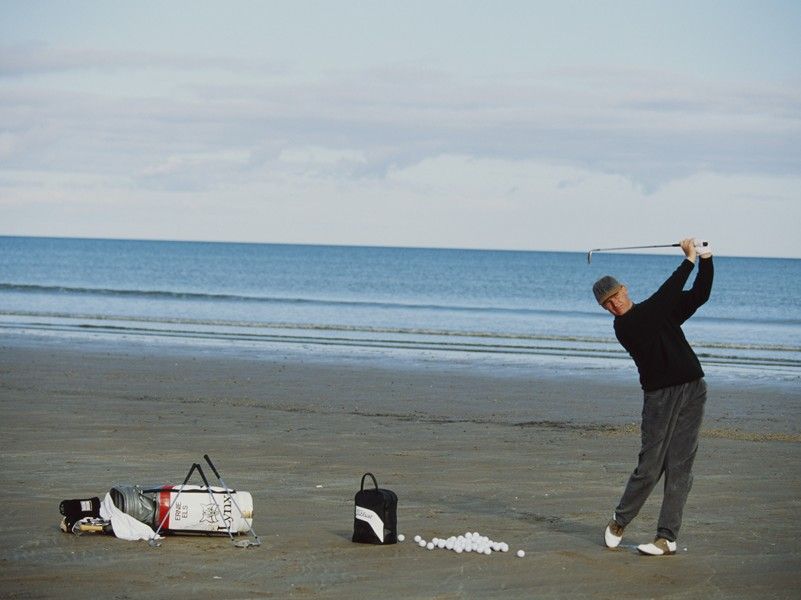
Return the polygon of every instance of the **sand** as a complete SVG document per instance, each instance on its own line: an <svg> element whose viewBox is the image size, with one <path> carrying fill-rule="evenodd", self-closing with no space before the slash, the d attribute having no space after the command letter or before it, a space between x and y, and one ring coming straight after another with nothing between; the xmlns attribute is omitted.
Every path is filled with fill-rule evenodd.
<svg viewBox="0 0 801 600"><path fill-rule="evenodd" d="M794 377L732 380L707 371L711 398L676 557L641 558L634 546L652 538L662 492L656 491L627 533L622 547L614 551L602 547L602 532L637 456L640 394L628 365L574 369L557 361L504 364L473 357L438 355L415 357L367 352L157 344L134 339L78 336L73 340L3 334L0 338L0 449L2 456L0 547L0 598L348 598L372 596L386 598L798 598L801 575L801 399ZM236 549L224 538L171 537L159 548L106 536L73 536L58 531L58 504L62 499L102 495L115 483L180 483L191 464L206 454L211 454L228 483L252 492L256 509L254 524L264 543L260 548ZM353 498L365 470L399 495L399 528L407 542L381 547L352 544ZM475 530L528 553L522 560L511 553L487 556L423 550L410 541L414 535L445 537Z"/></svg>

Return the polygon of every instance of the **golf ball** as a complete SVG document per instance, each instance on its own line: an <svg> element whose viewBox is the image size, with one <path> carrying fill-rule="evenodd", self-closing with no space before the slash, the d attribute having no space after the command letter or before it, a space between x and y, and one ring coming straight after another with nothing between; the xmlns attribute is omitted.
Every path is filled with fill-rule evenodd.
<svg viewBox="0 0 801 600"><path fill-rule="evenodd" d="M401 542L405 541L405 535L401 534L400 533L397 537L398 541Z"/></svg>
<svg viewBox="0 0 801 600"><path fill-rule="evenodd" d="M497 541L476 531L468 531L463 534L453 535L449 537L432 537L429 542L420 535L415 535L413 539L420 547L430 550L439 548L451 550L457 553L473 553L487 555L499 552L510 552L509 545L505 542ZM526 551L522 550L513 551L519 559L525 557ZM398 533L397 538L398 542L406 540L404 535Z"/></svg>

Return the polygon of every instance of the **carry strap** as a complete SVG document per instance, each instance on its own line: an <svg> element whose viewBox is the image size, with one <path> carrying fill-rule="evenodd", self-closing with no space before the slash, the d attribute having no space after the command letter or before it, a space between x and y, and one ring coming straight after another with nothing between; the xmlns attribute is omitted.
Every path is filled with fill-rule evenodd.
<svg viewBox="0 0 801 600"><path fill-rule="evenodd" d="M364 490L364 486L365 478L368 476L372 479L376 490L377 488L378 490L378 485L376 479L373 475L373 474L368 472L363 475L363 476L361 480L361 488L362 492Z"/></svg>

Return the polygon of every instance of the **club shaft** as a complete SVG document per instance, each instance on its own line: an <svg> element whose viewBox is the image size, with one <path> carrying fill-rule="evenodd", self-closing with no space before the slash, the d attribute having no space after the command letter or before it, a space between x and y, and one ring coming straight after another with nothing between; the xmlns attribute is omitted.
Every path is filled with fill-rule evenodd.
<svg viewBox="0 0 801 600"><path fill-rule="evenodd" d="M156 539L169 516L176 501L177 501L195 470L199 468L198 463L193 463L183 482L180 486L176 495L171 501L165 514L161 520L151 540L152 541Z"/></svg>
<svg viewBox="0 0 801 600"><path fill-rule="evenodd" d="M210 458L208 454L204 454L204 458L208 464L211 468L217 478L220 479L220 477L219 473Z"/></svg>
<svg viewBox="0 0 801 600"><path fill-rule="evenodd" d="M245 515L231 492L233 491L225 482L222 478L212 462L208 454L204 454L204 458L211 468L220 483L226 491L230 499L240 514L243 519L247 519ZM252 535L256 541L260 542L259 538L252 526L251 522L248 530Z"/></svg>
<svg viewBox="0 0 801 600"><path fill-rule="evenodd" d="M672 244L644 245L638 246L621 247L601 248L591 249L587 254L587 260L588 264L591 264L592 254L595 252L601 252L621 250L647 249L654 248L659 248L680 247L681 243L674 243ZM703 247L708 247L708 242L704 241L699 244Z"/></svg>
<svg viewBox="0 0 801 600"><path fill-rule="evenodd" d="M679 247L682 245L679 243L674 243L670 244L645 245L637 246L622 247L602 248L598 248L590 250L590 252L610 251L619 250L647 249L654 248L658 248ZM700 245L705 247L709 244L705 241L700 243Z"/></svg>
<svg viewBox="0 0 801 600"><path fill-rule="evenodd" d="M659 248L678 247L681 245L678 243L671 244L644 245L640 246L620 247L598 248L590 250L590 252L610 251L619 250L647 249L654 248Z"/></svg>

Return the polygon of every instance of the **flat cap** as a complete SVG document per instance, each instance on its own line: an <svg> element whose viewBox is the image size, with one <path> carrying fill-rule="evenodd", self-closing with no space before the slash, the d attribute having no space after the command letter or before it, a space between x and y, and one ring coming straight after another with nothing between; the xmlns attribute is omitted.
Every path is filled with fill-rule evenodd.
<svg viewBox="0 0 801 600"><path fill-rule="evenodd" d="M608 299L620 290L624 286L618 280L611 276L606 275L595 282L593 286L593 292L599 305L603 305Z"/></svg>

